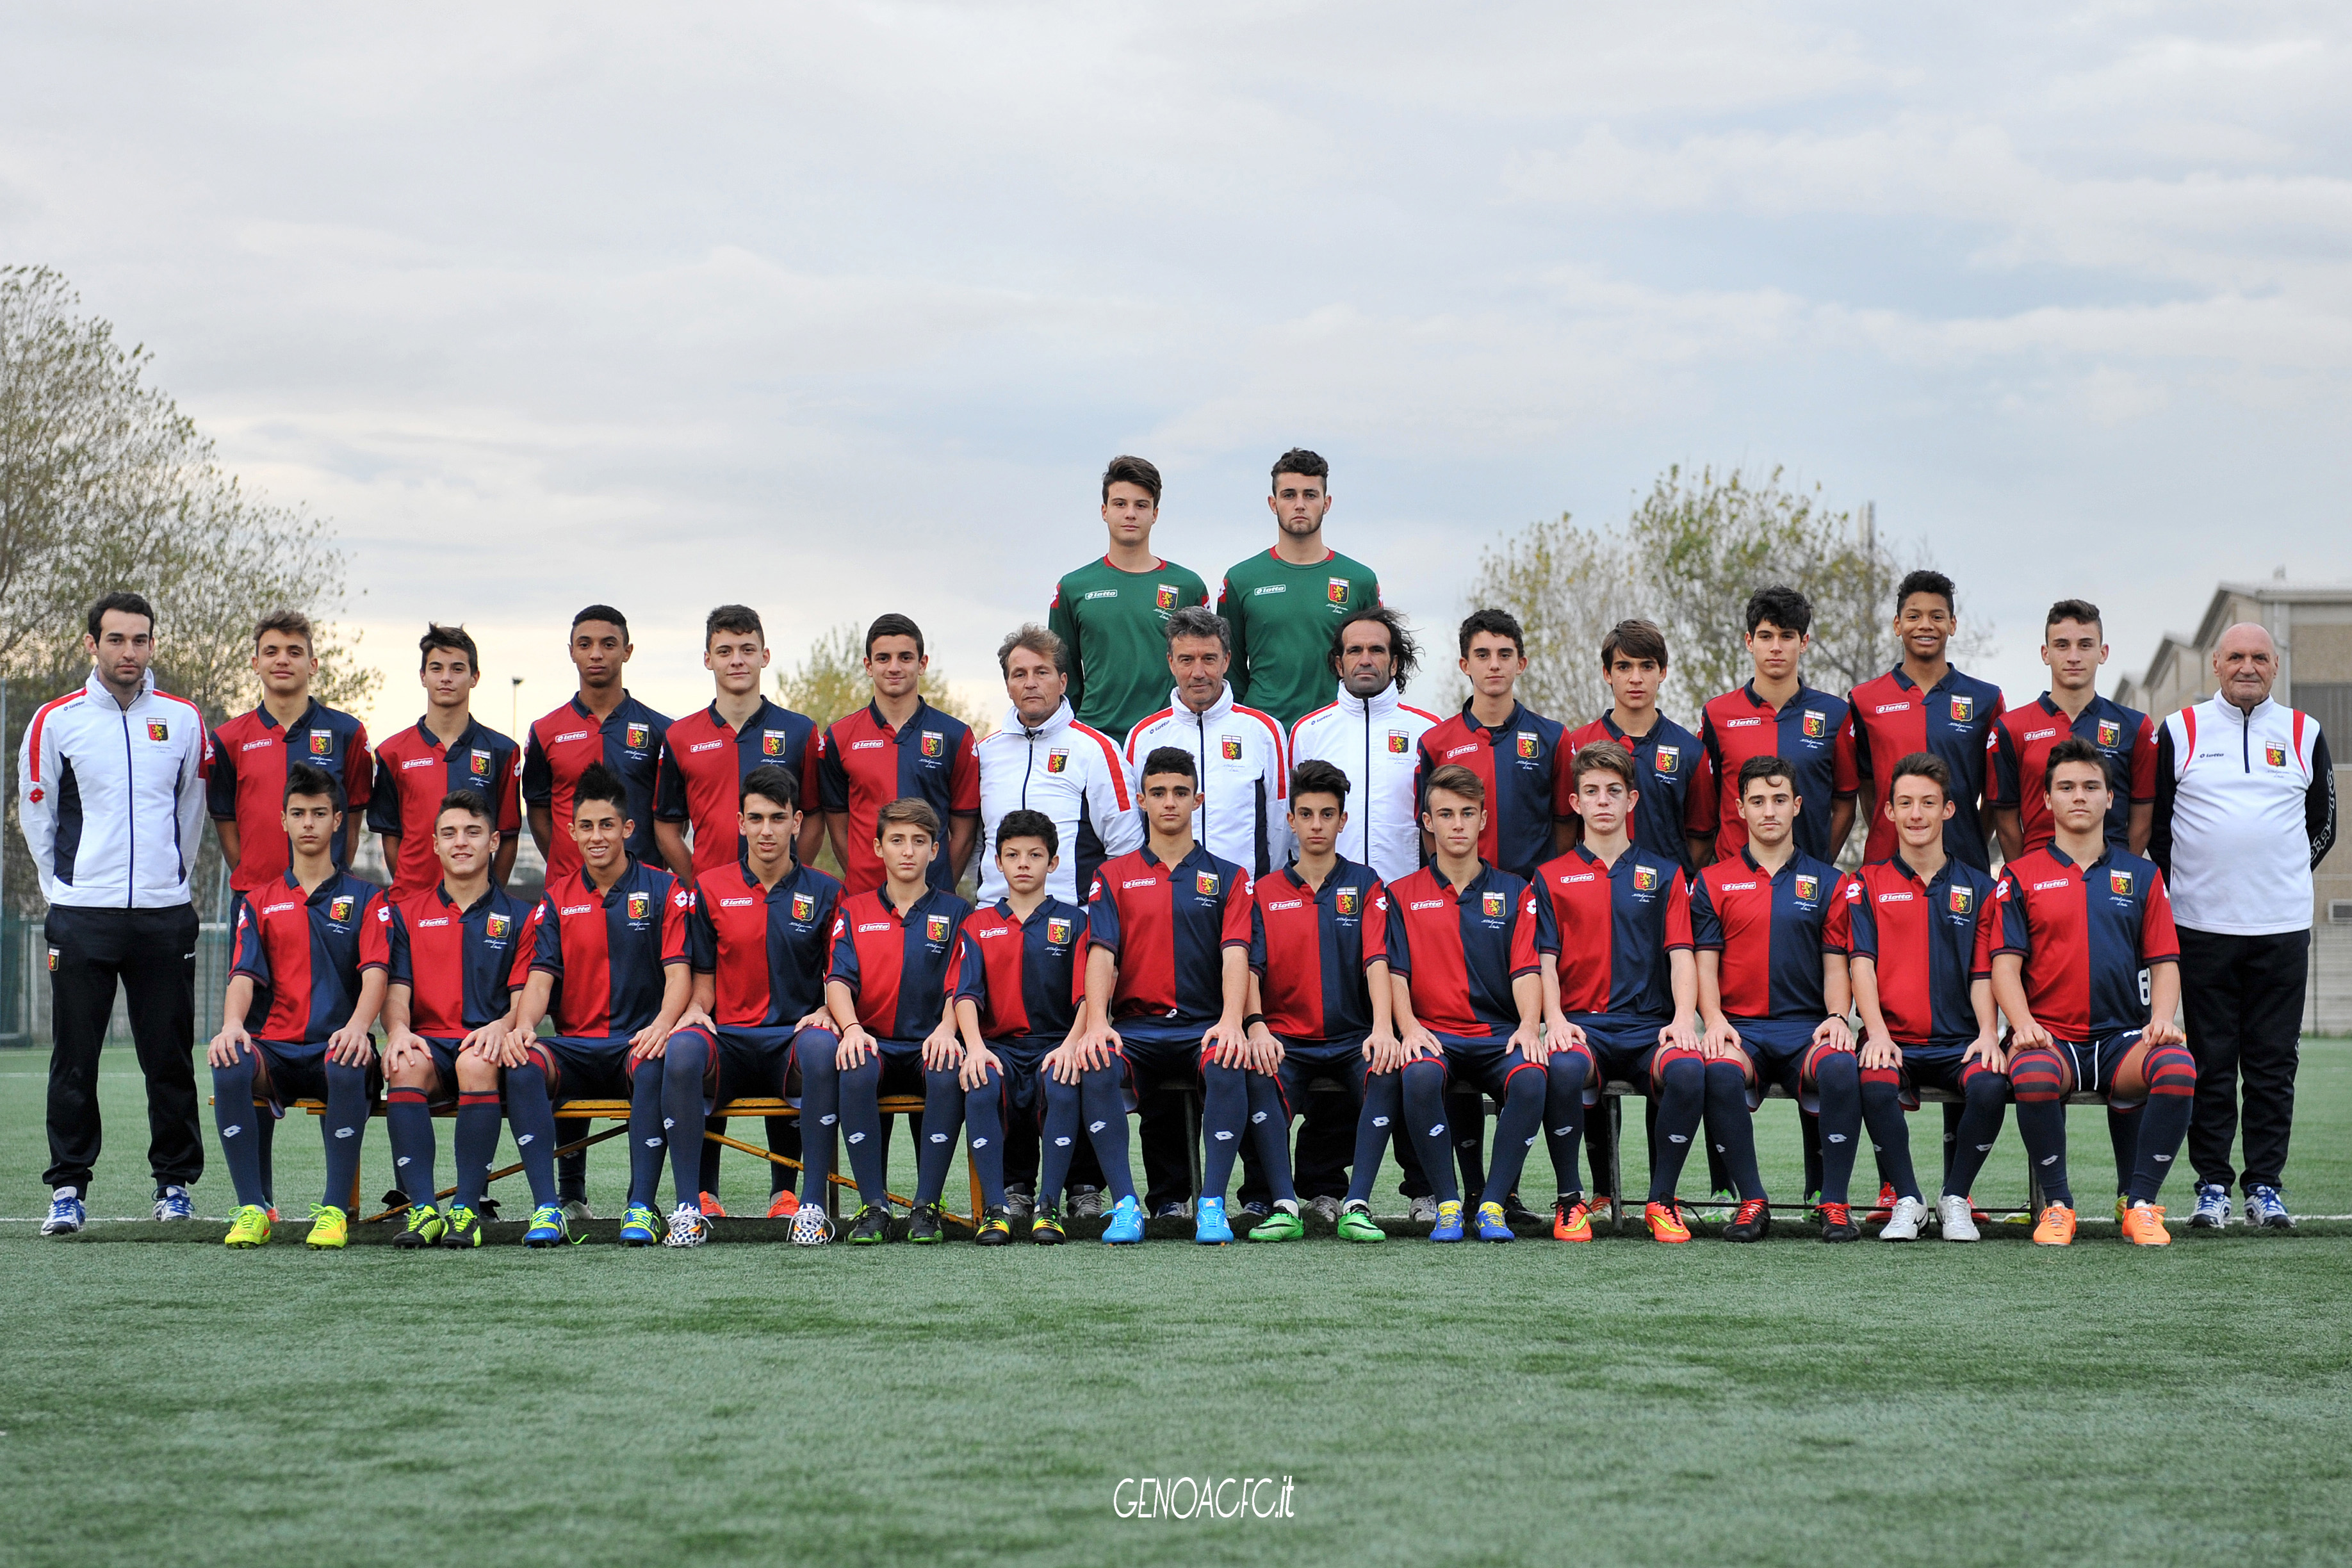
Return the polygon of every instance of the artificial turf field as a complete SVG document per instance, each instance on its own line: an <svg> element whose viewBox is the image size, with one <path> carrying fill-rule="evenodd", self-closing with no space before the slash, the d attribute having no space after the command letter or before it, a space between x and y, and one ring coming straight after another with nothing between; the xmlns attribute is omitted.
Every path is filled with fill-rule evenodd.
<svg viewBox="0 0 2352 1568"><path fill-rule="evenodd" d="M1822 1247L1798 1224L1753 1248L1699 1242L1346 1247L1323 1232L1287 1247L824 1248L761 1245L406 1254L373 1245L317 1256L287 1238L263 1252L115 1242L219 1235L219 1226L97 1224L80 1239L39 1240L42 1057L0 1054L0 1245L8 1348L0 1360L0 1563L2284 1563L2352 1561L2352 1222L2309 1221L2294 1235L2187 1232L2167 1251L2127 1250L2100 1224L2063 1254L1996 1225L1984 1244ZM2352 1044L2306 1041L2290 1195L2299 1212L2352 1214ZM1112 1505L1122 1477L1289 1478L1289 1519L1121 1519ZM129 1051L110 1055L95 1215L144 1212L143 1103ZM315 1121L279 1127L278 1193L289 1220L306 1210L321 1170ZM2110 1160L2097 1112L2074 1111L2072 1163L2085 1214L2098 1212ZM1774 1196L1798 1196L1794 1110L1775 1101L1759 1118ZM2012 1130L1993 1155L1979 1200L2016 1203L2023 1182ZM616 1213L624 1158L617 1140L592 1157L598 1212ZM751 1160L730 1155L724 1197L750 1209L766 1184ZM230 1206L216 1153L198 1209ZM379 1123L368 1144L370 1190L388 1170ZM2188 1208L2186 1163L2165 1194L2177 1217ZM1913 1119L1916 1150L1933 1151L1933 1114ZM912 1174L902 1131L893 1180Z"/></svg>

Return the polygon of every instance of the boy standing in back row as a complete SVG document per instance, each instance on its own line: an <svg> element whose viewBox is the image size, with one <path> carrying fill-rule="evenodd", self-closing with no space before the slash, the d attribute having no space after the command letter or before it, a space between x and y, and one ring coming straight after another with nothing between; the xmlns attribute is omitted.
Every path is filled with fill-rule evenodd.
<svg viewBox="0 0 2352 1568"><path fill-rule="evenodd" d="M498 845L486 869L493 885L503 888L515 858L521 823L519 795L520 751L513 740L483 725L470 714L470 697L481 676L476 641L461 627L433 624L421 639L420 683L426 692L427 710L416 724L388 735L376 748L376 771L367 810L368 826L381 837L394 900L404 899L439 885L443 874L433 840L445 799L454 792L471 792L489 806Z"/></svg>
<svg viewBox="0 0 2352 1568"><path fill-rule="evenodd" d="M1109 534L1106 554L1062 576L1055 588L1046 624L1067 651L1067 698L1076 721L1114 738L1125 737L1158 702L1166 648L1163 627L1176 610L1207 605L1206 584L1195 572L1158 556L1150 547L1163 486L1159 469L1144 458L1123 455L1113 458L1103 474L1101 514Z"/></svg>
<svg viewBox="0 0 2352 1568"><path fill-rule="evenodd" d="M1333 628L1348 617L1381 605L1379 580L1370 567L1330 550L1323 542L1322 524L1332 503L1327 462L1314 452L1294 448L1275 461L1269 506L1277 521L1277 540L1270 550L1233 565L1223 579L1216 611L1231 626L1231 683L1234 701L1272 713L1286 730L1329 700Z"/></svg>

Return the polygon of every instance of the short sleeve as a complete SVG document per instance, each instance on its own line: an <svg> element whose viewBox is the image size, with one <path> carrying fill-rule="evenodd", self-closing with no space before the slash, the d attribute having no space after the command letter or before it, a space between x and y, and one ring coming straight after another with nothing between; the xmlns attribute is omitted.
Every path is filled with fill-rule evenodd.
<svg viewBox="0 0 2352 1568"><path fill-rule="evenodd" d="M1671 881L1665 921L1664 946L1667 951L1689 951L1695 946L1691 900L1688 884L1676 868L1667 871Z"/></svg>
<svg viewBox="0 0 2352 1568"><path fill-rule="evenodd" d="M380 837L399 837L403 832L397 776L391 761L379 751L375 757L374 777L366 811L367 828Z"/></svg>
<svg viewBox="0 0 2352 1568"><path fill-rule="evenodd" d="M2032 952L2031 934L2021 884L2011 869L2006 868L1994 891L1995 918L1986 938L1992 954L2010 953L2024 956Z"/></svg>
<svg viewBox="0 0 2352 1568"><path fill-rule="evenodd" d="M235 753L215 735L212 743L215 763L206 775L207 809L214 820L226 822L236 820L237 784L236 773Z"/></svg>
<svg viewBox="0 0 2352 1568"><path fill-rule="evenodd" d="M657 821L681 823L688 819L688 800L682 770L672 744L665 732L656 764L654 815Z"/></svg>
<svg viewBox="0 0 2352 1568"><path fill-rule="evenodd" d="M518 962L516 973L519 977L534 969L560 977L564 972L560 919L551 897L536 905L530 917L528 942L518 946L529 948L528 962Z"/></svg>
<svg viewBox="0 0 2352 1568"><path fill-rule="evenodd" d="M1389 900L1385 885L1376 878L1367 883L1362 892L1364 915L1361 921L1361 963L1367 966L1375 962L1386 962L1388 951L1388 932L1387 915Z"/></svg>
<svg viewBox="0 0 2352 1568"><path fill-rule="evenodd" d="M690 918L696 903L696 895L672 879L667 899L663 926L662 962L665 966L690 963L689 932Z"/></svg>
<svg viewBox="0 0 2352 1568"><path fill-rule="evenodd" d="M1724 947L1724 939L1719 917L1709 888L1703 875L1693 881L1689 900L1689 910L1694 947L1700 950L1719 951Z"/></svg>
<svg viewBox="0 0 2352 1568"><path fill-rule="evenodd" d="M2149 889L2143 906L2141 933L2141 961L2144 965L2179 960L2179 946L2168 889L2161 871L2151 869Z"/></svg>
<svg viewBox="0 0 2352 1568"><path fill-rule="evenodd" d="M233 973L247 975L261 986L269 986L271 976L266 942L249 899L239 908L234 941Z"/></svg>
<svg viewBox="0 0 2352 1568"><path fill-rule="evenodd" d="M529 732L525 742L520 787L522 800L527 805L543 807L551 805L552 797L552 776L551 764L536 725Z"/></svg>
<svg viewBox="0 0 2352 1568"><path fill-rule="evenodd" d="M1087 903L1089 945L1102 947L1116 954L1120 949L1120 937L1118 913L1116 900L1103 878L1098 874L1089 893Z"/></svg>

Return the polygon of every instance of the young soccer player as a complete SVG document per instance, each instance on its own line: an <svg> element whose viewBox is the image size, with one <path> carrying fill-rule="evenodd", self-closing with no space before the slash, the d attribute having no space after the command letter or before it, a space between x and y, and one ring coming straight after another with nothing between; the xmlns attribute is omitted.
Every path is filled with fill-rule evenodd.
<svg viewBox="0 0 2352 1568"><path fill-rule="evenodd" d="M375 748L375 774L368 799L367 826L382 838L385 865L392 869L391 898L401 900L434 888L445 875L437 855L437 826L446 796L470 791L490 805L499 841L488 874L502 889L516 856L521 820L518 790L520 755L515 742L473 719L469 700L481 674L475 640L461 627L435 625L420 638L420 681L426 695L427 710L416 725L389 736Z"/></svg>
<svg viewBox="0 0 2352 1568"><path fill-rule="evenodd" d="M1990 870L1989 827L1979 808L1985 795L1987 746L2006 704L2000 687L1955 669L1946 651L1958 628L1952 580L1941 573L1922 569L1906 574L1899 585L1893 627L1903 655L1895 668L1854 688L1849 696L1854 761L1866 824L1865 862L1887 862L1895 858L1898 831L1887 808L1895 764L1917 752L1928 752L1942 761L1952 782L1948 802L1953 808L1943 825L1945 853L1980 871Z"/></svg>
<svg viewBox="0 0 2352 1568"><path fill-rule="evenodd" d="M810 1031L837 1044L838 1030L824 1005L824 990L841 891L838 880L794 858L803 822L797 775L779 764L754 768L740 787L739 829L744 853L734 865L703 872L688 921L689 956L695 974L692 1004L663 1047L662 1111L677 1202L664 1245L691 1247L708 1238L709 1201L688 1204L684 1196L707 1177L701 1156L710 1109L722 1100L747 1095L787 1097L794 1042ZM796 1215L800 1206L787 1184L768 1217ZM799 1158L796 1139L787 1158Z"/></svg>
<svg viewBox="0 0 2352 1568"><path fill-rule="evenodd" d="M1386 1235L1370 1216L1369 1198L1384 1147L1393 1134L1391 1121L1364 1117L1365 1080L1372 1063L1392 1075L1399 1067L1385 956L1386 892L1375 873L1338 855L1337 845L1347 820L1348 777L1331 763L1317 761L1298 765L1290 779L1288 826L1298 850L1290 865L1254 883L1256 921L1251 949L1250 1040L1276 1060L1285 1110L1303 1106L1316 1080L1335 1081L1344 1092L1346 1121L1357 1129L1357 1180L1350 1184L1346 1166L1322 1163L1302 1137L1296 1185L1313 1205L1334 1219L1342 1240L1380 1243Z"/></svg>
<svg viewBox="0 0 2352 1568"><path fill-rule="evenodd" d="M316 1249L344 1246L362 1136L370 1115L377 1058L370 1034L387 988L382 967L361 968L363 945L383 942L376 905L381 889L338 868L334 857L348 843L333 774L297 761L286 768L279 823L292 859L274 887L253 889L236 914L235 965L224 998L222 1026L208 1047L217 1130L239 1202L226 1239L232 1248L265 1245L272 1231L268 1178L254 1099L268 1100L271 1118L300 1098L323 1098L327 1178L324 1200L312 1207L308 1244Z"/></svg>
<svg viewBox="0 0 2352 1568"><path fill-rule="evenodd" d="M263 690L256 708L226 721L214 733L214 757L206 779L208 805L239 901L264 889L275 892L290 862L289 840L283 821L287 779L297 765L319 770L328 777L343 826L331 847L333 867L346 869L356 848L373 781L373 760L365 728L356 717L321 704L310 693L319 665L310 619L290 609L267 616L255 627L252 665Z"/></svg>
<svg viewBox="0 0 2352 1568"><path fill-rule="evenodd" d="M1947 830L1958 808L1948 790L1951 774L1942 756L1922 752L1905 756L1887 770L1887 798L1881 809L1898 835L1896 855L1865 864L1840 885L1826 924L1825 944L1848 955L1853 994L1864 1029L1859 1057L1863 1116L1894 1194L1881 1240L1916 1240L1927 1212L1912 1162L1903 1112L1916 1106L1923 1086L1958 1091L1964 1096L1936 1211L1944 1240L1964 1243L1979 1237L1968 1193L2000 1129L2011 1088L1997 1035L1990 976L1979 963L1979 925L1991 918L1993 880L1987 872L1948 852Z"/></svg>
<svg viewBox="0 0 2352 1568"><path fill-rule="evenodd" d="M1404 1062L1392 1085L1383 1072L1367 1082L1367 1114L1395 1116L1399 1100L1439 1202L1433 1242L1463 1239L1462 1205L1450 1158L1444 1096L1448 1075L1458 1074L1500 1102L1494 1156L1475 1216L1481 1240L1513 1240L1504 1206L1541 1124L1546 1095L1542 993L1534 899L1524 880L1483 864L1476 852L1486 816L1484 784L1468 769L1450 763L1435 770L1428 780L1422 821L1434 848L1432 863L1390 885L1386 960L1391 974L1392 1016ZM1350 1198L1369 1195L1360 1169Z"/></svg>
<svg viewBox="0 0 2352 1568"><path fill-rule="evenodd" d="M2076 1218L2066 1167L2065 1097L2077 1089L2108 1093L2110 1106L2137 1107L2137 1137L2121 1222L2124 1238L2138 1246L2164 1246L2171 1240L2155 1200L2186 1133L2193 1102L2197 1068L2175 1017L2179 999L2178 945L2168 897L2158 868L2112 843L2109 822L2113 791L2109 761L2092 742L2071 735L2049 750L2044 773L2046 806L2054 830L2052 842L2005 866L1994 895L1997 920L1983 930L1980 952L1989 953L1993 996L2009 1023L2009 1073L2017 1100L2017 1121L2044 1200L2032 1237L2041 1245L2067 1246L2075 1235Z"/></svg>
<svg viewBox="0 0 2352 1568"><path fill-rule="evenodd" d="M635 835L626 784L599 762L583 769L573 787L572 834L581 862L578 869L551 877L533 917L528 978L510 1035L496 1053L501 1066L512 1068L535 1061L553 1103L589 1097L629 1100L630 1184L619 1236L624 1246L646 1246L667 1237L655 1206L665 1151L662 1053L669 1033L688 1008L693 988L686 930L694 896L667 872L635 860L626 847ZM552 1142L541 1142L518 1118L515 1141L537 1205L526 1240L548 1246L569 1236L555 1183ZM676 1193L679 1210L699 1215L689 1187ZM555 1033L541 1039L536 1026L551 1016ZM520 1111L510 1091L509 1115Z"/></svg>
<svg viewBox="0 0 2352 1568"><path fill-rule="evenodd" d="M1489 806L1479 847L1481 859L1525 879L1567 845L1563 773L1568 757L1564 726L1525 707L1515 698L1515 684L1529 665L1518 620L1504 610L1485 607L1465 617L1459 629L1460 668L1473 691L1459 712L1425 732L1418 742L1415 797L1418 802L1433 770L1447 763L1467 766L1486 787Z"/></svg>
<svg viewBox="0 0 2352 1568"><path fill-rule="evenodd" d="M1192 835L1197 778L1190 753L1163 746L1145 757L1139 789L1148 837L1143 847L1103 864L1091 894L1087 982L1088 1028L1076 1047L1089 1066L1106 1046L1122 1055L1134 1087L1197 1076L1202 1083L1202 1189L1195 1216L1195 1241L1219 1245L1234 1239L1224 1208L1224 1193L1244 1136L1251 1137L1279 1210L1293 1217L1269 1240L1297 1234L1286 1123L1272 1060L1246 1037L1248 957L1253 933L1251 879L1244 868L1213 856ZM1140 1211L1119 1205L1105 1239L1139 1239ZM1124 1221L1136 1220L1136 1236L1127 1236Z"/></svg>
<svg viewBox="0 0 2352 1568"><path fill-rule="evenodd" d="M1678 1211L1675 1188L1704 1110L1704 1060L1692 1023L1696 1007L1696 973L1688 892L1676 860L1635 846L1631 834L1639 806L1640 767L1630 752L1611 740L1581 746L1570 763L1573 787L1570 799L1582 823L1581 842L1540 868L1534 882L1547 1036L1545 1129L1558 1184L1552 1236L1567 1242L1589 1241L1592 1233L1577 1161L1588 1109L1612 1079L1645 1082L1657 1102L1663 1140L1656 1147L1644 1219L1654 1241L1681 1245L1691 1236Z"/></svg>
<svg viewBox="0 0 2352 1568"><path fill-rule="evenodd" d="M500 837L489 803L478 792L460 789L446 796L428 836L442 878L419 892L389 896L377 906L385 942L363 954L362 966L383 968L389 984L384 1001L386 1121L397 1180L410 1200L407 1221L395 1247L479 1247L479 1204L498 1138L501 1073L498 1058L510 1032L528 954L530 907L493 883L490 872ZM503 1074L519 1140L526 1133L551 1149L556 1134L544 1074L534 1060ZM440 1209L435 1180L436 1142L430 1105L457 1100L457 1156L460 1170L455 1202Z"/></svg>
<svg viewBox="0 0 2352 1568"><path fill-rule="evenodd" d="M1101 481L1101 516L1109 534L1106 555L1064 575L1056 584L1046 623L1067 650L1068 698L1077 721L1114 737L1126 736L1159 700L1158 672L1165 655L1164 626L1175 611L1208 604L1206 584L1196 573L1154 554L1150 542L1161 500L1161 476L1156 467L1143 458L1123 455L1109 461Z"/></svg>
<svg viewBox="0 0 2352 1568"><path fill-rule="evenodd" d="M1232 682L1236 700L1272 713L1286 730L1328 700L1334 628L1346 619L1381 605L1379 581L1371 569L1327 547L1322 530L1332 502L1326 460L1311 451L1294 447L1275 461L1268 503L1278 526L1274 547L1234 564L1223 577L1216 611L1232 626Z"/></svg>
<svg viewBox="0 0 2352 1568"><path fill-rule="evenodd" d="M887 880L884 864L872 847L881 807L911 797L926 802L947 830L927 872L932 886L945 892L957 885L976 841L980 805L980 778L975 738L967 723L931 706L919 693L920 679L929 661L923 633L904 615L885 614L870 624L866 635L865 668L874 692L867 707L834 721L820 740L818 773L827 830L849 894L874 891Z"/></svg>
<svg viewBox="0 0 2352 1568"><path fill-rule="evenodd" d="M1612 707L1600 718L1569 734L1566 744L1570 755L1582 747L1604 740L1620 745L1633 756L1640 782L1631 837L1637 848L1675 861L1688 878L1695 870L1691 841L1684 830L1691 782L1700 769L1700 747L1695 735L1659 711L1656 702L1669 667L1664 634L1651 621L1629 618L1612 628L1601 646L1602 677L1612 693ZM1568 816L1571 838L1582 821L1568 804L1575 787L1571 770L1563 770L1560 812Z"/></svg>
<svg viewBox="0 0 2352 1568"><path fill-rule="evenodd" d="M1286 783L1283 727L1271 714L1236 703L1228 677L1230 659L1227 624L1202 605L1181 610L1168 619L1165 662L1175 681L1167 707L1142 719L1129 733L1122 754L1132 782L1145 757L1160 746L1174 746L1193 754L1201 784L1195 835L1213 853L1262 877L1280 862L1287 849L1283 832Z"/></svg>
<svg viewBox="0 0 2352 1568"><path fill-rule="evenodd" d="M2047 771L2052 750L2069 735L2094 746L2109 772L2111 812L2105 830L2109 843L2136 856L2146 852L2155 806L2157 752L2154 725L2147 716L2097 694L2097 672L2108 658L2099 607L2081 599L2065 599L2049 610L2041 658L2050 670L2050 687L2035 702L2003 714L1992 731L1990 804L2005 861L2019 860L2052 841L2056 826L2047 809Z"/></svg>
<svg viewBox="0 0 2352 1568"><path fill-rule="evenodd" d="M1769 755L1742 762L1736 782L1742 848L1702 871L1691 897L1704 1051L1707 1058L1706 1124L1710 1141L1721 1145L1740 1204L1722 1235L1727 1242L1756 1242L1769 1234L1769 1208L1755 1152L1752 1117L1766 1082L1779 1082L1806 1114L1818 1114L1822 1142L1822 1177L1817 1213L1825 1243L1858 1239L1847 1199L1861 1119L1858 1065L1847 1016L1850 1004L1847 965L1824 942L1825 924L1840 877L1834 867L1800 849L1795 830L1806 807L1790 763ZM1723 1062L1740 1068L1736 1083L1718 1070Z"/></svg>
<svg viewBox="0 0 2352 1568"><path fill-rule="evenodd" d="M1755 668L1750 682L1706 704L1699 735L1701 773L1691 786L1685 824L1695 864L1735 860L1746 840L1739 780L1747 760L1778 756L1804 808L1795 815L1795 850L1814 860L1834 860L1852 826L1858 784L1846 700L1804 684L1799 664L1809 643L1812 607L1801 592L1777 585L1756 592L1746 605L1746 645Z"/></svg>
<svg viewBox="0 0 2352 1568"><path fill-rule="evenodd" d="M964 1117L966 1089L959 1080L963 1054L946 986L958 931L971 906L929 879L942 843L939 816L926 800L908 798L890 802L877 810L871 851L887 878L879 889L845 895L837 914L825 997L838 1038L811 1029L794 1046L803 1088L803 1110L814 1135L806 1141L808 1201L794 1218L793 1241L816 1246L832 1238L823 1202L833 1158L831 1129L839 1122L862 1204L847 1238L852 1245L875 1245L889 1239L879 1098L919 1090L925 1097L917 1192L908 1238L924 1243L940 1240L940 1195Z"/></svg>
<svg viewBox="0 0 2352 1568"><path fill-rule="evenodd" d="M997 1246L1011 1238L1004 1191L1003 1122L1016 1112L1041 1122L1044 1139L1030 1238L1049 1246L1067 1239L1059 1207L1084 1120L1115 1198L1135 1203L1127 1152L1123 1089L1110 1063L1087 1071L1070 1068L1065 1052L1064 1077L1045 1070L1046 1060L1082 1036L1088 918L1086 909L1055 897L1046 889L1058 857L1059 833L1052 819L1041 812L1015 809L998 823L993 857L1005 891L965 920L951 980L957 1024L966 1049L961 1080L967 1090L971 1157L982 1184L984 1215L976 1241Z"/></svg>

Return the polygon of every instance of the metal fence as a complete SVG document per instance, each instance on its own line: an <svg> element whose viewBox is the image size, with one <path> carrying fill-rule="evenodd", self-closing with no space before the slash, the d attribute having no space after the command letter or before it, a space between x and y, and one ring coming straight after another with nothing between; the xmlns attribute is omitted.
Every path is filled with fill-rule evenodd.
<svg viewBox="0 0 2352 1568"><path fill-rule="evenodd" d="M47 945L40 919L10 915L0 919L0 1047L47 1049L51 1043L51 990L47 971ZM216 1027L232 959L229 929L224 921L205 921L201 924L196 953L196 1035L208 1039ZM108 1046L131 1044L126 1008L119 996L107 1037Z"/></svg>

